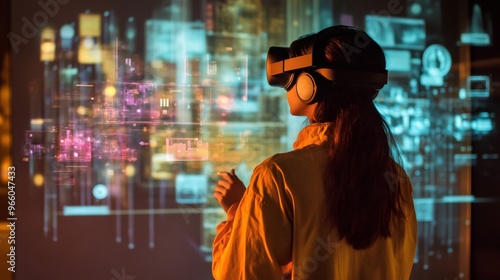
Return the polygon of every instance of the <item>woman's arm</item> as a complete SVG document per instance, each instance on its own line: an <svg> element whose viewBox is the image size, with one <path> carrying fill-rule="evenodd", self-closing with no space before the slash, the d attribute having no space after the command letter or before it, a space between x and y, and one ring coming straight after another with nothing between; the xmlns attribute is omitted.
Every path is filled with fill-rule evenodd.
<svg viewBox="0 0 500 280"><path fill-rule="evenodd" d="M228 210L228 220L220 224L217 228L217 233L213 246L212 272L215 279L272 279L282 280L282 266L289 264L291 260L292 232L289 209L284 209L282 201L284 186L281 174L271 171L268 166L259 165L254 171L249 185L240 202L231 206Z"/></svg>

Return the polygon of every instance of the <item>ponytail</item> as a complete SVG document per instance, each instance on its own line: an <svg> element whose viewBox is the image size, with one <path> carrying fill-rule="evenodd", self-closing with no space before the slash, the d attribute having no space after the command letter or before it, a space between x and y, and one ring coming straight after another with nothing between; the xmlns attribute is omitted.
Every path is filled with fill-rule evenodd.
<svg viewBox="0 0 500 280"><path fill-rule="evenodd" d="M386 178L387 171L396 174L396 167L391 155L391 146L394 142L388 126L372 102L368 101L352 103L340 109L334 123L333 138L329 151L330 159L325 172L325 188L329 225L337 230L340 239L344 238L356 249L364 249L370 247L378 237L386 238L391 236L391 222L396 222L405 218L400 203L401 198L399 182L389 182Z"/></svg>

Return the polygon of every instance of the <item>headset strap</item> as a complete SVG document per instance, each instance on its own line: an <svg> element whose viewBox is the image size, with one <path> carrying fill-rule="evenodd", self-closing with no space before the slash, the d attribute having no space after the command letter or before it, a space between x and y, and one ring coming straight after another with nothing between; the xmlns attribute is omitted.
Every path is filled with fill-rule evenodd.
<svg viewBox="0 0 500 280"><path fill-rule="evenodd" d="M319 68L314 71L318 73L327 79L336 84L343 84L372 87L379 89L383 87L387 82L387 78L388 74L386 69L382 72L375 72L341 69L341 70L325 68Z"/></svg>

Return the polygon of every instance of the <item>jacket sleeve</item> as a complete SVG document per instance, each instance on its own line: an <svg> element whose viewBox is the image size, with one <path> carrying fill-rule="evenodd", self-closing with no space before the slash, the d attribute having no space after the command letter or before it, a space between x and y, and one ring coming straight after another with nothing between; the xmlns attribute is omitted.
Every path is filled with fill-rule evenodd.
<svg viewBox="0 0 500 280"><path fill-rule="evenodd" d="M239 205L233 205L228 212L228 220L218 225L213 247L212 272L215 279L220 280L231 279L264 279L269 280L282 279L282 270L291 260L292 233L291 212L284 186L283 176L276 167L261 164L255 169L248 187ZM231 211L235 211L233 219Z"/></svg>

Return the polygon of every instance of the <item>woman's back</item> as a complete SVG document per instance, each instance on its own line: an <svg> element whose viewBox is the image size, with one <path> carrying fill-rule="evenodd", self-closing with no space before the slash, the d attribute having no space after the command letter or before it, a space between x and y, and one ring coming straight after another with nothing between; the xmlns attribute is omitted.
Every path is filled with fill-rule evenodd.
<svg viewBox="0 0 500 280"><path fill-rule="evenodd" d="M326 216L325 212L323 178L324 166L328 158L328 142L330 138L331 124L312 124L302 131L296 143L294 151L274 156L265 161L260 168L269 169L273 177L283 177L283 184L278 184L276 192L271 192L267 190L258 190L271 197L281 205L289 217L293 230L291 239L293 275L292 279L408 279L413 262L416 240L416 222L411 193L411 184L407 177L401 178L404 183L401 187L402 196L407 203L405 209L406 221L393 229L391 238L378 238L371 247L361 250L355 250L345 239L339 240L337 233L325 224ZM276 238L286 239L284 232L278 232ZM388 180L396 180L395 174L387 174ZM256 183L256 186L268 187Z"/></svg>

